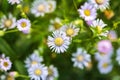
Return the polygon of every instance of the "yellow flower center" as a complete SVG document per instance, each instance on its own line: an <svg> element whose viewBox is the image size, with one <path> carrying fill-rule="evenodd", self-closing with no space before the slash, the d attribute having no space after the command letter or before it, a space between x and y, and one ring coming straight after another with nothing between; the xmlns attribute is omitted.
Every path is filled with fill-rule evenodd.
<svg viewBox="0 0 120 80"><path fill-rule="evenodd" d="M103 29L99 26L96 26L96 28L98 32L98 34L100 34L102 30Z"/></svg>
<svg viewBox="0 0 120 80"><path fill-rule="evenodd" d="M8 62L5 62L3 63L4 67L8 67L9 66Z"/></svg>
<svg viewBox="0 0 120 80"><path fill-rule="evenodd" d="M38 7L38 11L40 12L44 12L45 10L45 6L42 4L41 3Z"/></svg>
<svg viewBox="0 0 120 80"><path fill-rule="evenodd" d="M49 4L49 10L51 11L53 9L53 5L51 4Z"/></svg>
<svg viewBox="0 0 120 80"><path fill-rule="evenodd" d="M10 27L12 24L12 20L10 19L6 20L5 20L4 24L6 27Z"/></svg>
<svg viewBox="0 0 120 80"><path fill-rule="evenodd" d="M57 37L56 39L55 37L54 43L55 41L55 45L60 46L64 43L63 39L61 37Z"/></svg>
<svg viewBox="0 0 120 80"><path fill-rule="evenodd" d="M103 66L103 68L107 68L108 67L108 63L104 63Z"/></svg>
<svg viewBox="0 0 120 80"><path fill-rule="evenodd" d="M80 56L77 56L77 60L80 62L84 60L84 57L82 55L78 55Z"/></svg>
<svg viewBox="0 0 120 80"><path fill-rule="evenodd" d="M68 36L72 36L74 34L74 30L72 28L68 28L66 31L66 33Z"/></svg>
<svg viewBox="0 0 120 80"><path fill-rule="evenodd" d="M21 27L25 28L27 25L27 23L26 22L22 22L21 25Z"/></svg>
<svg viewBox="0 0 120 80"><path fill-rule="evenodd" d="M86 9L85 11L84 9L84 13L86 16L90 16L91 13L90 10Z"/></svg>
<svg viewBox="0 0 120 80"><path fill-rule="evenodd" d="M34 75L38 75L38 76L42 74L42 71L40 69L36 69L34 73L36 74Z"/></svg>
<svg viewBox="0 0 120 80"><path fill-rule="evenodd" d="M98 5L100 5L104 3L104 0L95 0Z"/></svg>
<svg viewBox="0 0 120 80"><path fill-rule="evenodd" d="M39 63L35 61L32 61L31 64L34 65Z"/></svg>
<svg viewBox="0 0 120 80"><path fill-rule="evenodd" d="M54 25L55 29L59 29L61 25L58 23L56 22L52 25Z"/></svg>
<svg viewBox="0 0 120 80"><path fill-rule="evenodd" d="M51 75L53 75L53 71L50 69L48 69L48 73L49 77Z"/></svg>

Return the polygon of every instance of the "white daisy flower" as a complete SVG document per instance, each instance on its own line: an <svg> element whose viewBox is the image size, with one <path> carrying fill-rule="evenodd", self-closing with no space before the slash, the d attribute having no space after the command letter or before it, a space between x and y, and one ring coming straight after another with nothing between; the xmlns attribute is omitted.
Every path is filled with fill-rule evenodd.
<svg viewBox="0 0 120 80"><path fill-rule="evenodd" d="M80 15L81 18L82 16L83 20L84 18L86 22L87 21L94 20L95 19L97 15L96 10L93 6L93 5L90 4L86 2L83 6L82 5L80 9L78 9L78 11Z"/></svg>
<svg viewBox="0 0 120 80"><path fill-rule="evenodd" d="M101 10L102 11L106 10L106 8L109 8L109 0L89 0L90 3L94 5L94 7Z"/></svg>
<svg viewBox="0 0 120 80"><path fill-rule="evenodd" d="M16 19L17 18L13 17L13 15L9 13L8 18L7 16L3 16L1 19L0 24L0 28L8 29L12 29L16 27Z"/></svg>
<svg viewBox="0 0 120 80"><path fill-rule="evenodd" d="M48 0L47 2L49 7L48 12L49 13L53 12L56 8L56 1L54 0Z"/></svg>
<svg viewBox="0 0 120 80"><path fill-rule="evenodd" d="M91 63L91 56L89 54L88 55L86 51L81 48L78 48L76 53L74 53L72 54L73 58L72 56L72 60L74 63L74 67L79 67L77 68L83 69L85 65L86 68L89 64L90 61Z"/></svg>
<svg viewBox="0 0 120 80"><path fill-rule="evenodd" d="M46 80L53 80L58 77L58 72L57 68L52 65L51 64L48 68L48 75Z"/></svg>
<svg viewBox="0 0 120 80"><path fill-rule="evenodd" d="M13 5L14 4L18 4L23 0L8 0L9 3Z"/></svg>
<svg viewBox="0 0 120 80"><path fill-rule="evenodd" d="M44 67L44 65L37 65L30 67L28 71L29 75L31 79L32 80L46 80L46 78L48 74L47 67Z"/></svg>
<svg viewBox="0 0 120 80"><path fill-rule="evenodd" d="M48 28L49 31L54 31L60 28L61 26L61 19L57 17L53 20L50 20L49 30Z"/></svg>
<svg viewBox="0 0 120 80"><path fill-rule="evenodd" d="M120 66L120 48L117 49L116 60Z"/></svg>
<svg viewBox="0 0 120 80"><path fill-rule="evenodd" d="M111 60L110 59L107 59L99 61L98 66L98 68L101 74L106 74L112 71L113 65L111 64Z"/></svg>
<svg viewBox="0 0 120 80"><path fill-rule="evenodd" d="M37 54L38 53L35 53L31 54L27 59L26 57L25 64L26 64L25 67L28 68L32 67L32 66L40 64L43 60L44 59Z"/></svg>
<svg viewBox="0 0 120 80"><path fill-rule="evenodd" d="M59 30L55 31L54 31L51 38L51 36L48 36L48 43L47 43L51 50L52 48L52 51L55 51L57 53L62 53L66 51L66 48L67 50L70 43L70 41L69 37L67 37L65 33L61 31L57 31Z"/></svg>
<svg viewBox="0 0 120 80"><path fill-rule="evenodd" d="M78 28L74 25L72 23L69 25L65 25L61 27L61 30L65 32L68 37L73 37L77 35L79 31L79 28Z"/></svg>
<svg viewBox="0 0 120 80"><path fill-rule="evenodd" d="M18 30L23 32L29 30L31 26L30 20L23 18L17 21L17 26Z"/></svg>
<svg viewBox="0 0 120 80"><path fill-rule="evenodd" d="M11 69L12 63L8 57L3 59L2 59L0 63L0 67L2 71L3 70L6 71Z"/></svg>
<svg viewBox="0 0 120 80"><path fill-rule="evenodd" d="M46 12L47 13L49 11L49 7L48 3L44 0L35 0L32 5L31 12L33 14L37 17L42 16L44 16Z"/></svg>
<svg viewBox="0 0 120 80"><path fill-rule="evenodd" d="M94 20L91 25L91 27L96 28L99 34L100 32L101 34L102 29L106 26L108 25L104 23L101 19L96 19L98 20Z"/></svg>

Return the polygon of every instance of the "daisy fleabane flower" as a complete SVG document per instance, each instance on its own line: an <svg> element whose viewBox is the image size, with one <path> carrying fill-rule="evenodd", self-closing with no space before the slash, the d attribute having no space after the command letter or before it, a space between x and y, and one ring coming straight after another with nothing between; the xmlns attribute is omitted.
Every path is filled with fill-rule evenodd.
<svg viewBox="0 0 120 80"><path fill-rule="evenodd" d="M70 43L70 41L69 37L66 36L65 32L58 30L56 31L54 31L51 38L51 36L48 36L48 43L47 43L51 50L52 48L52 51L55 51L57 53L62 53L66 51L66 48L67 50Z"/></svg>
<svg viewBox="0 0 120 80"><path fill-rule="evenodd" d="M48 1L42 0L35 0L32 5L31 12L33 14L37 17L42 16L46 15L44 14L47 13L49 10L49 6L47 2Z"/></svg>
<svg viewBox="0 0 120 80"><path fill-rule="evenodd" d="M13 5L14 4L18 4L23 0L8 0L9 3Z"/></svg>
<svg viewBox="0 0 120 80"><path fill-rule="evenodd" d="M56 8L56 1L54 0L47 0L48 5L49 9L48 7L48 13L49 13L53 12Z"/></svg>
<svg viewBox="0 0 120 80"><path fill-rule="evenodd" d="M61 28L61 30L65 32L67 36L72 38L73 37L77 35L79 31L79 28L78 28L74 25L72 23L68 25L63 25Z"/></svg>
<svg viewBox="0 0 120 80"><path fill-rule="evenodd" d="M12 29L16 27L16 18L14 17L13 16L10 12L7 18L7 16L3 16L1 19L0 24L0 28L2 28L6 30L7 29Z"/></svg>
<svg viewBox="0 0 120 80"><path fill-rule="evenodd" d="M98 65L98 69L101 74L106 74L112 71L113 66L111 62L111 59L106 58L106 59L99 61Z"/></svg>
<svg viewBox="0 0 120 80"><path fill-rule="evenodd" d="M91 58L90 60L91 56L88 54L87 53L87 52L81 48L79 48L78 47L77 52L72 54L72 60L74 63L74 67L79 67L77 68L83 69L85 65L86 68L88 65L90 61L91 63Z"/></svg>
<svg viewBox="0 0 120 80"><path fill-rule="evenodd" d="M52 65L51 64L48 68L48 72L47 79L45 80L53 80L58 77L58 72L57 68Z"/></svg>
<svg viewBox="0 0 120 80"><path fill-rule="evenodd" d="M43 60L42 56L41 58L37 53L32 53L27 59L26 57L25 63L25 67L28 68L32 67L32 66L40 64Z"/></svg>
<svg viewBox="0 0 120 80"><path fill-rule="evenodd" d="M30 20L23 18L17 21L17 27L19 31L25 32L29 32L31 25L31 24Z"/></svg>
<svg viewBox="0 0 120 80"><path fill-rule="evenodd" d="M93 5L90 4L86 2L83 6L82 5L80 9L78 9L78 11L80 15L80 18L81 16L84 20L85 18L85 21L94 20L95 19L97 15L96 10L93 6Z"/></svg>
<svg viewBox="0 0 120 80"><path fill-rule="evenodd" d="M87 0L92 4L93 4L96 9L100 9L102 11L106 10L106 8L109 8L109 1L111 0Z"/></svg>
<svg viewBox="0 0 120 80"><path fill-rule="evenodd" d="M46 67L43 65L40 64L38 65L33 66L28 69L29 77L30 75L31 80L46 80L46 78L48 74L47 67Z"/></svg>

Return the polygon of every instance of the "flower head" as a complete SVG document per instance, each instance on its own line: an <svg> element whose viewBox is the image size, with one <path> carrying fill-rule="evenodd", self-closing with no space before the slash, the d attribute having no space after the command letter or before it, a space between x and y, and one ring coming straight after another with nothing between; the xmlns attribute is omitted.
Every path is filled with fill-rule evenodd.
<svg viewBox="0 0 120 80"><path fill-rule="evenodd" d="M48 13L49 13L53 12L56 8L56 1L54 0L49 0L47 1L49 9L48 7Z"/></svg>
<svg viewBox="0 0 120 80"><path fill-rule="evenodd" d="M110 31L109 32L107 35L110 41L116 41L117 39L117 35L115 31L112 30Z"/></svg>
<svg viewBox="0 0 120 80"><path fill-rule="evenodd" d="M80 18L81 16L84 20L85 18L85 21L94 20L95 19L97 14L96 11L97 10L93 7L94 6L88 3L86 3L82 6L80 7L82 8L78 9L78 11L80 15Z"/></svg>
<svg viewBox="0 0 120 80"><path fill-rule="evenodd" d="M14 4L18 4L23 0L8 0L9 3L13 5Z"/></svg>
<svg viewBox="0 0 120 80"><path fill-rule="evenodd" d="M74 66L82 69L83 69L85 65L86 68L91 60L90 57L92 57L88 54L87 53L87 52L81 48L78 48L76 53L74 53L72 54L73 58L72 56L72 61L74 62Z"/></svg>
<svg viewBox="0 0 120 80"><path fill-rule="evenodd" d="M53 52L54 51L58 53L62 53L66 51L66 48L67 50L70 43L70 41L69 37L67 37L65 33L61 31L57 31L59 30L55 31L54 31L51 38L51 36L48 36L48 45L50 48L50 50L51 48Z"/></svg>

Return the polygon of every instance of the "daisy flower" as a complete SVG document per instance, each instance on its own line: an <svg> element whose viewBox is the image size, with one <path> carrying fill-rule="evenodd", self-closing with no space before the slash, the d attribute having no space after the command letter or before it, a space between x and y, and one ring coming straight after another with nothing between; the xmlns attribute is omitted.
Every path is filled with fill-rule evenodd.
<svg viewBox="0 0 120 80"><path fill-rule="evenodd" d="M103 28L108 25L104 23L101 19L96 19L98 20L94 20L91 25L91 27L96 28L99 34L100 33L102 32L102 28Z"/></svg>
<svg viewBox="0 0 120 80"><path fill-rule="evenodd" d="M44 67L44 65L37 65L30 67L28 71L29 75L31 79L32 80L46 80L46 78L48 74L47 67Z"/></svg>
<svg viewBox="0 0 120 80"><path fill-rule="evenodd" d="M74 63L74 67L79 67L77 68L83 69L85 65L86 68L89 64L90 61L91 63L91 58L90 60L91 56L88 54L87 53L87 52L81 48L78 48L76 53L73 53L72 56L72 60Z"/></svg>
<svg viewBox="0 0 120 80"><path fill-rule="evenodd" d="M53 80L58 77L58 72L57 68L52 65L51 64L48 68L48 75L46 80Z"/></svg>
<svg viewBox="0 0 120 80"><path fill-rule="evenodd" d="M61 30L65 32L68 37L73 37L77 35L79 31L79 28L78 28L74 25L72 23L69 25L63 25L65 26L61 27Z"/></svg>
<svg viewBox="0 0 120 80"><path fill-rule="evenodd" d="M25 64L26 64L25 67L28 68L32 67L32 66L40 64L43 60L43 58L41 57L39 57L39 55L35 53L31 54L27 59L26 57Z"/></svg>
<svg viewBox="0 0 120 80"><path fill-rule="evenodd" d="M101 74L106 74L112 71L113 65L111 64L111 60L109 59L105 59L107 60L103 60L99 61L98 65L98 69Z"/></svg>
<svg viewBox="0 0 120 80"><path fill-rule="evenodd" d="M55 31L54 31L51 38L51 36L48 36L48 43L47 43L51 50L52 48L52 51L55 51L57 53L62 53L66 51L66 48L67 50L70 43L70 41L69 37L67 37L65 33L59 30Z"/></svg>
<svg viewBox="0 0 120 80"><path fill-rule="evenodd" d="M37 17L42 16L46 15L44 14L47 13L49 10L49 6L47 2L48 1L42 0L35 0L32 5L31 12L33 14Z"/></svg>
<svg viewBox="0 0 120 80"><path fill-rule="evenodd" d="M23 18L17 21L17 27L19 31L26 32L30 30L31 25L30 20Z"/></svg>
<svg viewBox="0 0 120 80"><path fill-rule="evenodd" d="M107 35L110 41L116 41L117 39L117 35L115 31L113 30L109 31L109 33Z"/></svg>
<svg viewBox="0 0 120 80"><path fill-rule="evenodd" d="M48 9L48 13L49 13L53 12L56 8L56 1L52 0L48 0L47 2L49 7Z"/></svg>
<svg viewBox="0 0 120 80"><path fill-rule="evenodd" d="M2 59L0 63L0 66L1 70L2 70L6 71L11 69L12 63L9 58L9 57Z"/></svg>
<svg viewBox="0 0 120 80"><path fill-rule="evenodd" d="M1 19L0 24L0 28L4 28L5 30L8 29L12 29L16 27L16 19L17 18L13 17L13 15L9 13L8 18L7 16L3 16Z"/></svg>
<svg viewBox="0 0 120 80"><path fill-rule="evenodd" d="M108 40L102 40L98 42L97 47L98 51L102 53L107 54L111 52L113 48L112 47L112 43Z"/></svg>
<svg viewBox="0 0 120 80"><path fill-rule="evenodd" d="M88 4L90 3L86 3L82 6L80 7L82 8L78 9L78 11L80 15L80 18L81 16L84 20L85 18L85 21L94 20L95 19L97 15L96 10L93 6L94 5Z"/></svg>
<svg viewBox="0 0 120 80"><path fill-rule="evenodd" d="M120 48L117 49L116 60L120 66Z"/></svg>
<svg viewBox="0 0 120 80"><path fill-rule="evenodd" d="M8 0L9 3L13 5L14 4L18 4L23 0Z"/></svg>
<svg viewBox="0 0 120 80"><path fill-rule="evenodd" d="M49 30L48 28L49 31L54 31L60 28L61 26L61 19L58 17L54 18L56 19L50 20Z"/></svg>
<svg viewBox="0 0 120 80"><path fill-rule="evenodd" d="M109 8L109 0L89 0L90 3L94 5L94 7L101 10L102 11L106 10L106 8Z"/></svg>

